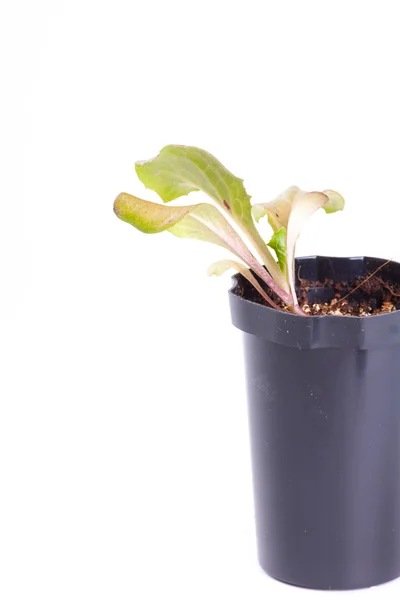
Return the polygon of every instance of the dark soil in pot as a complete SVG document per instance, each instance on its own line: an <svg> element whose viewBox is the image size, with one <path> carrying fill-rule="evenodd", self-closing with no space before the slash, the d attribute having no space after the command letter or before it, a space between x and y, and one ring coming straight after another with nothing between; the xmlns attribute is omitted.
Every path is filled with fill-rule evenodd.
<svg viewBox="0 0 400 600"><path fill-rule="evenodd" d="M299 304L308 315L319 316L323 315L368 316L391 312L400 309L400 284L393 279L390 273L391 269L385 269L389 262L378 259L367 259L369 263L365 273L361 276L354 276L348 280L334 280L328 277L321 281L309 278L313 273L307 273L307 263L298 263L296 282L297 295L299 299ZM234 293L247 299L264 305L269 306L248 281L240 277ZM280 299L254 274L258 281L278 306L285 308ZM376 267L372 271L368 272L372 267Z"/></svg>
<svg viewBox="0 0 400 600"><path fill-rule="evenodd" d="M241 276L236 276L236 284L229 293L233 323L244 332L244 343L257 536L259 561L264 570L273 577L298 586L323 589L350 589L368 587L394 579L400 575L400 311L370 316L340 316L332 315L303 317L264 306ZM325 294L344 294L386 261L368 258L344 259L313 257L297 261L309 305L332 302ZM376 299L375 310L382 309L389 293L395 310L399 307L397 294L400 282L400 264L392 262L380 269L378 277L385 283L368 291L359 289L360 301ZM346 288L335 291L335 283Z"/></svg>

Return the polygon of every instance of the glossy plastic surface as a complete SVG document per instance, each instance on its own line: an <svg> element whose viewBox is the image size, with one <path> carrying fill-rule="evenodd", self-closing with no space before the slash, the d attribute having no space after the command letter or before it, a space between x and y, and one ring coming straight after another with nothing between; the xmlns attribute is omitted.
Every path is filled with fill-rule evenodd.
<svg viewBox="0 0 400 600"><path fill-rule="evenodd" d="M323 589L351 589L373 586L398 577L400 570L400 312L374 317L304 317L286 315L237 296L233 287L230 296L233 323L245 331L244 340L258 549L260 564L272 577L300 586ZM328 277L340 280L363 274L383 262L378 259L336 259L314 257L300 260L303 278L315 272L320 280ZM400 281L400 265L391 263L391 278Z"/></svg>

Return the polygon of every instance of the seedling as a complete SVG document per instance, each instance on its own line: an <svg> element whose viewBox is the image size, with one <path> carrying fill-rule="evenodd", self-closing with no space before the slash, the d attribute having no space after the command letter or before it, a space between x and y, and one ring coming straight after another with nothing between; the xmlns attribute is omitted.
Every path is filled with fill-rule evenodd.
<svg viewBox="0 0 400 600"><path fill-rule="evenodd" d="M207 272L211 275L220 275L230 269L240 272L270 305L279 310L283 309L302 315L307 315L299 305L295 287L295 250L297 241L303 227L315 211L322 207L327 214L344 209L344 198L332 189L321 192L306 192L292 186L271 202L252 205L241 179L233 175L210 153L192 146L168 145L154 159L135 163L136 173L146 187L158 193L164 204L195 191L202 191L215 201L218 207L208 203L171 207L141 199L126 193L119 194L114 203L114 211L119 218L145 233L158 233L166 230L178 237L191 238L213 243L228 250L241 261L225 259L212 264ZM266 215L274 233L267 244L261 236L255 223ZM282 308L269 296L257 280L255 274L282 302ZM229 215L227 220L220 209ZM234 226L242 233L243 239Z"/></svg>

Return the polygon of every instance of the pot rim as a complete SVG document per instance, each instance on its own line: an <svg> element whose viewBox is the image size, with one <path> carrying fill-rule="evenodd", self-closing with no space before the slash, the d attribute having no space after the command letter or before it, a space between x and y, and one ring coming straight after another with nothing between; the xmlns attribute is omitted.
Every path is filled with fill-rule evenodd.
<svg viewBox="0 0 400 600"><path fill-rule="evenodd" d="M237 295L235 291L242 276L238 273L232 276L233 286L228 290L233 324L243 331L274 342L300 349L348 347L346 348L364 349L385 345L400 344L400 310L385 314L365 316L320 315L304 316L278 310ZM298 257L295 263L314 262L316 270L327 266L333 270L339 265L343 268L347 266L354 271L349 276L357 275L355 269L366 270L368 263L386 263L387 259L363 256L349 257L316 256ZM395 271L400 283L400 264L392 260L385 268L386 274Z"/></svg>

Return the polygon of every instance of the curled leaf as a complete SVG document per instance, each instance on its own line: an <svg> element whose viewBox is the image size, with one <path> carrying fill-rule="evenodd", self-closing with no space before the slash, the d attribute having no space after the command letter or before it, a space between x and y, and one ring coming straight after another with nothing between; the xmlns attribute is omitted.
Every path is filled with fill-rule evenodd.
<svg viewBox="0 0 400 600"><path fill-rule="evenodd" d="M273 229L274 234L268 245L274 249L277 255L280 268L289 281L289 286L295 306L298 305L294 287L294 256L296 243L301 230L308 218L320 207L324 208L326 213L332 213L343 209L345 203L343 197L337 192L333 190L326 190L322 192L315 192L307 193L294 186L286 190L270 203L255 204L252 208L253 215L256 221L267 215L269 223Z"/></svg>
<svg viewBox="0 0 400 600"><path fill-rule="evenodd" d="M254 219L258 222L263 217L267 215L269 223L276 233L282 227L288 228L288 222L293 203L297 197L306 193L294 185L286 190L273 201L266 203L253 204L252 211ZM337 192L333 190L324 190L323 193L327 196L329 200L323 207L326 213L330 214L344 209L345 203L344 198Z"/></svg>
<svg viewBox="0 0 400 600"><path fill-rule="evenodd" d="M252 207L253 216L257 222L263 217L267 215L269 223L275 232L279 231L283 227L287 229L289 217L294 199L299 193L304 193L296 186L292 186L286 190L271 202L256 204Z"/></svg>
<svg viewBox="0 0 400 600"><path fill-rule="evenodd" d="M129 194L121 193L114 202L114 210L118 217L145 233L156 233L168 230L178 237L191 238L214 243L227 249L240 258L273 290L279 295L286 304L291 302L290 294L282 291L276 283L253 255L233 228L216 207L210 204L202 203L189 206L181 206L177 207L165 206L138 198Z"/></svg>
<svg viewBox="0 0 400 600"><path fill-rule="evenodd" d="M208 268L208 275L211 276L213 275L220 276L230 269L233 269L238 272L242 274L253 286L259 293L270 305L279 310L279 308L268 295L261 286L251 272L246 266L239 262L232 260L225 259L227 260L221 260L214 263Z"/></svg>
<svg viewBox="0 0 400 600"><path fill-rule="evenodd" d="M213 155L197 147L177 145L168 145L162 149L156 157L150 160L137 162L135 166L138 177L146 187L158 193L162 200L166 203L195 191L202 191L215 201L233 220L249 238L257 251L260 255L272 277L285 289L287 285L265 243L254 224L251 210L250 197L247 193L242 180L234 175L219 162Z"/></svg>
<svg viewBox="0 0 400 600"><path fill-rule="evenodd" d="M333 190L324 190L323 192L330 200L322 207L327 214L330 214L339 211L343 210L345 206L345 201L343 197L337 192Z"/></svg>
<svg viewBox="0 0 400 600"><path fill-rule="evenodd" d="M122 220L129 223L143 233L158 233L167 230L173 226L186 216L194 207L189 206L183 207L177 207L171 210L170 208L159 204L143 200L127 193L120 193L114 202L114 213Z"/></svg>

